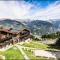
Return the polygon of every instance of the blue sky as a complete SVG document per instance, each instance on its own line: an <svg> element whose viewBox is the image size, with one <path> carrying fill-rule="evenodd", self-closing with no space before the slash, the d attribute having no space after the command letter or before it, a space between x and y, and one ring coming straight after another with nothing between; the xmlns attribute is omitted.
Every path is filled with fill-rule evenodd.
<svg viewBox="0 0 60 60"><path fill-rule="evenodd" d="M43 8L47 7L48 5L53 3L59 0L23 0L25 1L32 4L36 5L37 7L41 6Z"/></svg>
<svg viewBox="0 0 60 60"><path fill-rule="evenodd" d="M29 19L34 20L32 19L37 20L35 19L44 20L56 19L60 19L60 1L58 0L17 0L15 1L0 1L0 19L4 18L15 19Z"/></svg>

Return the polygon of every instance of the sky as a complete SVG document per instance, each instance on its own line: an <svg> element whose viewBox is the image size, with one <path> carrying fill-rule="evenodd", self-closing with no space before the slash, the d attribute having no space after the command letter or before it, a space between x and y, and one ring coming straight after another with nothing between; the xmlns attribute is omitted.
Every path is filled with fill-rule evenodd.
<svg viewBox="0 0 60 60"><path fill-rule="evenodd" d="M25 20L23 19L28 20L26 19L35 20L46 20L47 21L51 19L60 19L60 1L58 0L14 0L8 1L10 0L3 1L1 0L0 3L0 19L21 19Z"/></svg>

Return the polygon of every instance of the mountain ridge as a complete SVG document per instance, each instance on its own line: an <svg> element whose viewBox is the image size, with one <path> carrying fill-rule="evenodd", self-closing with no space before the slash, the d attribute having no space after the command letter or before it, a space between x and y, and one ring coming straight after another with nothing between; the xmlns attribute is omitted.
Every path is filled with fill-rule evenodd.
<svg viewBox="0 0 60 60"><path fill-rule="evenodd" d="M31 20L25 21L20 21L22 20L18 21L13 19L3 19L5 20L0 20L0 25L4 26L5 27L11 27L16 30L17 30L21 29L26 28L31 30L32 34L36 35L40 35L38 36L45 34L56 32L59 27L56 26L54 22L54 21L49 22L47 21L38 20L30 21ZM56 24L58 23L57 21ZM60 21L59 20L59 22L60 22Z"/></svg>

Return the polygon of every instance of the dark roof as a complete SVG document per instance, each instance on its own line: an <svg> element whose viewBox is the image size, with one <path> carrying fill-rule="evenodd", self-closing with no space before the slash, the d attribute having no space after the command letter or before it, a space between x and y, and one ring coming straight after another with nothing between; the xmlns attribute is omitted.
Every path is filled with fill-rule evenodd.
<svg viewBox="0 0 60 60"><path fill-rule="evenodd" d="M28 29L25 29L15 32L8 29L0 29L0 32L4 32L12 34L17 34L21 32L23 32L23 33L27 31L30 32Z"/></svg>
<svg viewBox="0 0 60 60"><path fill-rule="evenodd" d="M12 34L18 34L18 32L13 32L8 29L0 29L0 32L4 32Z"/></svg>

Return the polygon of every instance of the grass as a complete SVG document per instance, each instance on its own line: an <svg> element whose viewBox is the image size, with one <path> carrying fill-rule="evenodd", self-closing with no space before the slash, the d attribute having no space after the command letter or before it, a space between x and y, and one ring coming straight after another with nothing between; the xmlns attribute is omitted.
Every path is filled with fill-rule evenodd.
<svg viewBox="0 0 60 60"><path fill-rule="evenodd" d="M23 49L24 51L31 60L55 60L53 58L49 58L49 59L45 57L37 57L33 54L34 53L30 51L32 50Z"/></svg>
<svg viewBox="0 0 60 60"><path fill-rule="evenodd" d="M5 57L5 59L8 60L24 60L24 57L19 50L19 49L14 46L14 47L11 48L5 51L4 52L0 51L0 55L6 56ZM31 41L29 42L25 42L21 45L24 46L32 48L43 49L50 49L52 47L48 47L50 46L36 41ZM22 50L24 50L24 51L31 60L55 60L53 59L48 59L44 57L38 57L34 56L33 52L29 49L26 48Z"/></svg>
<svg viewBox="0 0 60 60"><path fill-rule="evenodd" d="M28 43L26 42L21 45L24 46L34 48L46 49L48 48L48 45L38 42L34 41L32 41Z"/></svg>
<svg viewBox="0 0 60 60"><path fill-rule="evenodd" d="M60 46L54 46L41 43L40 41L32 41L28 42L24 42L23 44L19 44L26 47L27 47L40 49L49 50L55 51L60 50L60 47L59 49Z"/></svg>
<svg viewBox="0 0 60 60"><path fill-rule="evenodd" d="M6 60L24 60L24 58L19 50L15 47L14 47L12 48L11 48L4 52L0 52L0 55L4 55Z"/></svg>

